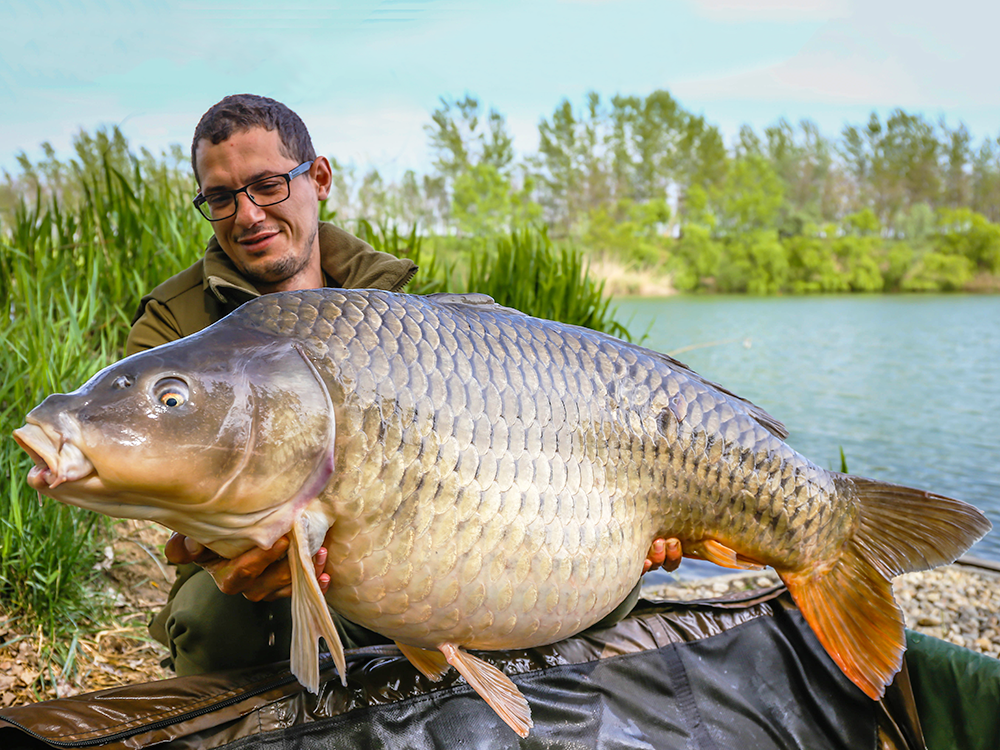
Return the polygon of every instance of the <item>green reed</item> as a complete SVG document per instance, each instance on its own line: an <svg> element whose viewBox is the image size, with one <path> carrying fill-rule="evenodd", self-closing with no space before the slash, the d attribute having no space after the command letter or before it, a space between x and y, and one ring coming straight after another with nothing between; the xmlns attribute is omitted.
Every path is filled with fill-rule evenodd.
<svg viewBox="0 0 1000 750"><path fill-rule="evenodd" d="M614 319L609 297L604 294L604 282L594 280L589 274L589 266L582 252L568 244L553 245L544 228L528 227L514 230L508 235L485 239L470 255L467 281L461 285L464 290L488 294L498 303L535 316L590 328L628 339L628 331Z"/></svg>
<svg viewBox="0 0 1000 750"><path fill-rule="evenodd" d="M108 537L109 519L49 500L41 502L25 481L32 462L9 435L23 423L25 414L50 393L73 391L101 368L121 357L131 317L141 295L157 282L195 261L211 230L189 207L194 182L182 171L132 158L124 163L112 153L104 153L89 170L72 165L75 198L45 194L41 188L18 203L0 222L0 425L0 604L5 612L40 625L56 638L103 614L93 568Z"/></svg>

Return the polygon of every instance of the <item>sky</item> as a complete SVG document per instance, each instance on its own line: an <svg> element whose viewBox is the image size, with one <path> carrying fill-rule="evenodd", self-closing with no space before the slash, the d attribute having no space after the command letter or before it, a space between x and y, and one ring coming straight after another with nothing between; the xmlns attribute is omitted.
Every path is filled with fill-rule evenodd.
<svg viewBox="0 0 1000 750"><path fill-rule="evenodd" d="M277 98L299 113L309 128L317 151L364 170L373 164L390 178L408 168L428 171L431 157L424 128L441 98L458 99L469 93L506 116L516 149L523 154L538 146L538 123L566 99L581 109L590 90L606 100L618 93L644 96L660 88L668 91L686 108L718 126L730 143L743 123L760 130L780 119L812 119L827 137L836 137L846 124L864 124L874 111L883 118L896 107L970 129L976 141L1000 135L1000 47L994 39L1000 24L1000 4L994 0L629 0L233 0L1 0L0 5L0 169L16 170L15 155L22 151L35 160L44 141L69 157L74 133L118 124L133 145L157 152L177 143L187 152L194 127L204 110L229 93L251 92Z"/></svg>

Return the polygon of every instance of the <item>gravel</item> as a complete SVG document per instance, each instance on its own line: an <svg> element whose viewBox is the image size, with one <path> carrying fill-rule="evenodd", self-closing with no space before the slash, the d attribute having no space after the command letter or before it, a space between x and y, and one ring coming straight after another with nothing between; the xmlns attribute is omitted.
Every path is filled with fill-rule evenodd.
<svg viewBox="0 0 1000 750"><path fill-rule="evenodd" d="M894 580L894 594L904 613L906 626L915 631L951 642L995 658L1000 658L1000 570L991 569L996 565L959 563L927 571L908 574ZM687 601L697 599L723 598L779 584L776 574L768 571L743 572L722 576L643 587L643 595L648 598Z"/></svg>

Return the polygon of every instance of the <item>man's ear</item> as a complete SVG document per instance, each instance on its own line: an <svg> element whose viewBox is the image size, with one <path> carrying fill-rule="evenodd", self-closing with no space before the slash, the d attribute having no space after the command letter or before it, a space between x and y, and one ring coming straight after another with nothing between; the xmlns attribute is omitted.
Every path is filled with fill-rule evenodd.
<svg viewBox="0 0 1000 750"><path fill-rule="evenodd" d="M321 201L329 197L332 185L332 167L326 156L317 156L310 169L310 174L317 191L317 199Z"/></svg>

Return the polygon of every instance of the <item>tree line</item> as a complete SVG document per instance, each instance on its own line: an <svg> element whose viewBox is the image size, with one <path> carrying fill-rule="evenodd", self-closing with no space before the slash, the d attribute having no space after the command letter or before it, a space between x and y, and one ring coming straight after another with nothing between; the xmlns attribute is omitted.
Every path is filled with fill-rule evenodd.
<svg viewBox="0 0 1000 750"><path fill-rule="evenodd" d="M728 146L716 125L687 110L665 90L642 96L589 93L579 105L564 99L538 123L539 142L535 152L518 153L504 115L473 96L442 98L425 126L432 167L424 174L410 169L397 179L384 178L376 167L361 168L332 159L336 181L328 206L339 219L414 227L446 248L464 240L508 234L523 226L545 226L550 237L632 266L670 274L677 289L756 293L909 290L1000 289L1000 138L989 136L976 143L967 128L897 109L883 119L874 112L865 124L847 124L835 138L828 137L809 119L794 125L783 118L759 132L745 125ZM36 165L22 157L21 174L0 185L0 206L35 189L58 190L63 172L53 155ZM180 166L183 157L177 148L159 158ZM157 161L145 151L140 158Z"/></svg>

